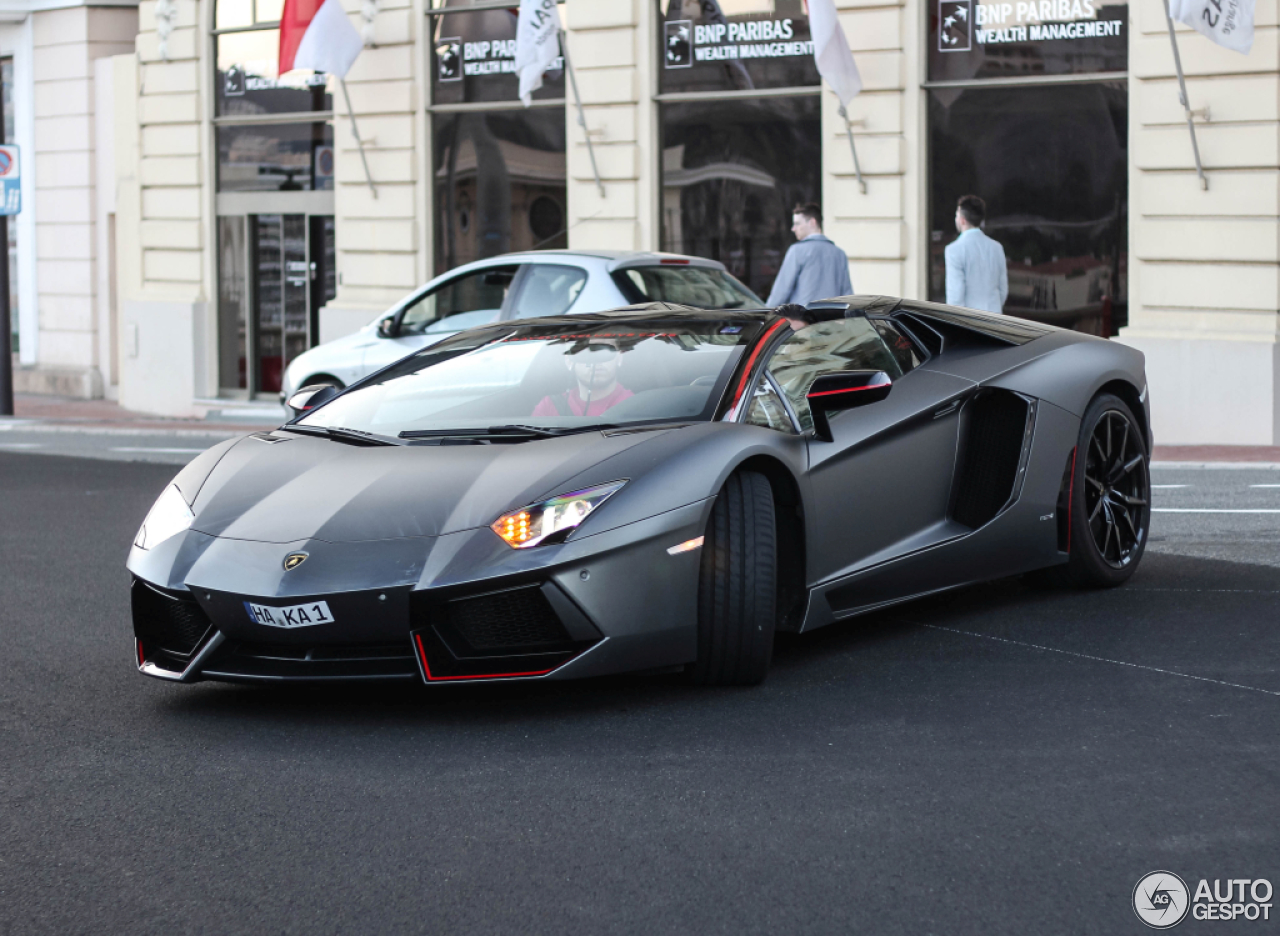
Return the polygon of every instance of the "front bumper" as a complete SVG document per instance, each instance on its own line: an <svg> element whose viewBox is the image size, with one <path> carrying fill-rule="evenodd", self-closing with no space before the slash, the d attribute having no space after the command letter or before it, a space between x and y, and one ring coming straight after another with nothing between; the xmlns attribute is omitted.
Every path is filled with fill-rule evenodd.
<svg viewBox="0 0 1280 936"><path fill-rule="evenodd" d="M342 544L310 542L273 544L226 540L191 531L147 553L135 549L130 558L136 663L144 674L176 681L221 680L243 682L362 680L416 680L430 683L578 677L683 664L696 656L696 600L700 550L670 555L668 549L703 532L710 499L613 530L556 546L513 551L486 528L437 537ZM247 612L245 602L280 607L326 601L334 620L313 626L280 629L260 623ZM307 551L308 559L290 573L282 569L284 555Z"/></svg>

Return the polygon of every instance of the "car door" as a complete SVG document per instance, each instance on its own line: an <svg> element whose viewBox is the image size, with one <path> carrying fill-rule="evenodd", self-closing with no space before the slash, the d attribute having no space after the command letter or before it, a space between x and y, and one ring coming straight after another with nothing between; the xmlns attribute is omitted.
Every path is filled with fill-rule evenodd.
<svg viewBox="0 0 1280 936"><path fill-rule="evenodd" d="M823 322L802 329L780 344L766 368L803 432L814 424L805 395L816 378L825 374L854 370L880 370L893 378L893 387L885 400L829 415L833 442L808 435L812 513L807 518L809 584L830 580L953 536L947 516L958 445L960 401L975 386L971 381L915 367L919 361L906 338L894 348L884 338L895 339L894 325L859 316Z"/></svg>
<svg viewBox="0 0 1280 936"><path fill-rule="evenodd" d="M425 291L401 307L378 332L379 339L366 350L365 371L369 373L458 331L491 323L501 318L520 267L516 264L502 264L469 271L448 279Z"/></svg>

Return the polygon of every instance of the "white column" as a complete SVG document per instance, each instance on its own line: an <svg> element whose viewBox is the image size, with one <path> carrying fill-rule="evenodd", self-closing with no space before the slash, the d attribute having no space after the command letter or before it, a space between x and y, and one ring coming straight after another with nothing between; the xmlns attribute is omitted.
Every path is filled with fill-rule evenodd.
<svg viewBox="0 0 1280 936"><path fill-rule="evenodd" d="M1185 27L1178 26L1179 47L1192 109L1208 108L1208 120L1197 118L1197 135L1209 188L1202 192L1195 173L1191 144L1181 104L1161 0L1132 0L1130 37L1129 324L1119 339L1146 353L1156 441L1167 444L1280 444L1280 94L1280 40L1275 3L1257 5L1257 33L1248 57L1219 47Z"/></svg>

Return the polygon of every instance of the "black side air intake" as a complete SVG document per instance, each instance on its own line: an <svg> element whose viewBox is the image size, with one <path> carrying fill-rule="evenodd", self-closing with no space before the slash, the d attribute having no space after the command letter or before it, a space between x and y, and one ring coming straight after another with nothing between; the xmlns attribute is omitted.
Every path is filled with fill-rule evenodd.
<svg viewBox="0 0 1280 936"><path fill-rule="evenodd" d="M135 635L142 648L143 660L176 673L184 670L198 647L207 639L213 629L212 622L195 600L159 590L135 578L131 586L131 604Z"/></svg>
<svg viewBox="0 0 1280 936"><path fill-rule="evenodd" d="M1016 393L1000 390L987 390L974 397L965 408L965 434L952 515L957 522L976 529L991 521L1010 500L1014 493L1029 428L1030 404Z"/></svg>
<svg viewBox="0 0 1280 936"><path fill-rule="evenodd" d="M598 640L601 635L572 603L554 586L532 583L480 595L441 598L416 591L411 597L414 643L428 681L541 675L559 666Z"/></svg>

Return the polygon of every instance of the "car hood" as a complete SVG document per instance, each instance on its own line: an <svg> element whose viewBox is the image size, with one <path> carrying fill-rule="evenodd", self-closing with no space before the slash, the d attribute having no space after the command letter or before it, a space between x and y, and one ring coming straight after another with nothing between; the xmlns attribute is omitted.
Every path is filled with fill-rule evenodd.
<svg viewBox="0 0 1280 936"><path fill-rule="evenodd" d="M598 432L518 443L365 447L322 439L286 435L283 441L265 442L271 436L250 436L240 441L217 462L195 497L193 530L220 537L275 543L314 539L337 543L438 535L490 525L502 513L583 486L615 479L611 476L588 480L592 467L666 432L654 431L611 436ZM561 486L576 481L573 489Z"/></svg>

